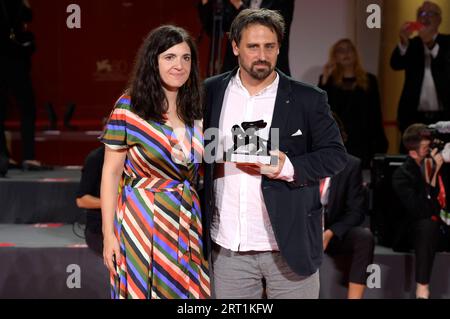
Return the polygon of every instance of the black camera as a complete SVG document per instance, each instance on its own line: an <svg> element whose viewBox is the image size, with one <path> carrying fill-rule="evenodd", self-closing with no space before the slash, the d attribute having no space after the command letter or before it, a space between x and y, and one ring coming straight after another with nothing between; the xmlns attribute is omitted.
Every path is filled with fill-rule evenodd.
<svg viewBox="0 0 450 319"><path fill-rule="evenodd" d="M437 138L433 138L431 141L430 145L430 149L432 150L436 148L438 149L438 152L441 152L444 148L447 143L442 140L443 139Z"/></svg>
<svg viewBox="0 0 450 319"><path fill-rule="evenodd" d="M450 121L441 121L434 124L430 124L422 133L421 135L431 141L430 146L431 151L436 148L441 155L446 163L450 163Z"/></svg>
<svg viewBox="0 0 450 319"><path fill-rule="evenodd" d="M430 144L429 148L432 150L436 148L437 148L439 152L443 150L445 146L446 143L450 142L450 138L449 134L445 134L439 133L436 129L432 129L428 128L422 132L421 135L424 138L426 138L430 140Z"/></svg>

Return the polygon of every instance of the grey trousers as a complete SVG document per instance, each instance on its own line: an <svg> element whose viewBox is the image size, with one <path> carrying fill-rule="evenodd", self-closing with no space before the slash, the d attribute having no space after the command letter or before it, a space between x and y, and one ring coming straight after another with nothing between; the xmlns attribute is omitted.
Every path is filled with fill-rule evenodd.
<svg viewBox="0 0 450 319"><path fill-rule="evenodd" d="M300 276L293 272L279 252L234 252L214 244L212 254L213 288L215 298L222 299L261 299L265 296L269 299L317 299L319 296L319 271L308 277Z"/></svg>

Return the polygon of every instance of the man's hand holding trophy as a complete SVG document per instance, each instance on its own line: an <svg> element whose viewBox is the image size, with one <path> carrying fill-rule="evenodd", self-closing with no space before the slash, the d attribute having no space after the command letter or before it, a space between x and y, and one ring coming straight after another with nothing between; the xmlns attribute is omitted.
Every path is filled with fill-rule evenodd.
<svg viewBox="0 0 450 319"><path fill-rule="evenodd" d="M263 120L257 120L259 121L248 122L244 122L239 125L234 125L231 130L232 130L233 145L224 155L226 161L232 162L258 173L265 175L270 178L276 178L280 173L283 167L286 157L286 155L278 150L271 150L271 143L267 140L257 135L257 131L265 128L268 124Z"/></svg>

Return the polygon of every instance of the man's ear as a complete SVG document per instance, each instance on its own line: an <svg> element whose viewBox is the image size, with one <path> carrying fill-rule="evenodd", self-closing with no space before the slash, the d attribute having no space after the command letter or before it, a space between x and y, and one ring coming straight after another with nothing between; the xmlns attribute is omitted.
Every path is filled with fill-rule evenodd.
<svg viewBox="0 0 450 319"><path fill-rule="evenodd" d="M408 153L411 158L416 159L419 157L417 151L415 150L409 150L409 151Z"/></svg>
<svg viewBox="0 0 450 319"><path fill-rule="evenodd" d="M232 42L232 46L233 52L235 56L239 56L239 50L238 46L234 40Z"/></svg>

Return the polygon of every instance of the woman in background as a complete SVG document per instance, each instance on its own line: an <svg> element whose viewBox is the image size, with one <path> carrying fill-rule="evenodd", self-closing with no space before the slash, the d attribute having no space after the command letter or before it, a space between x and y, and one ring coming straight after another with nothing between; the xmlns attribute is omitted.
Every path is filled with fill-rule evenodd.
<svg viewBox="0 0 450 319"><path fill-rule="evenodd" d="M375 153L386 153L388 144L382 125L382 116L381 112L379 91L376 77L363 69L358 53L353 43L348 39L341 39L333 45L330 51L328 63L324 67L323 73L320 78L319 87L327 91L330 107L339 117L343 123L348 135L348 139L345 145L349 153L361 159L363 168L369 168L371 160Z"/></svg>

